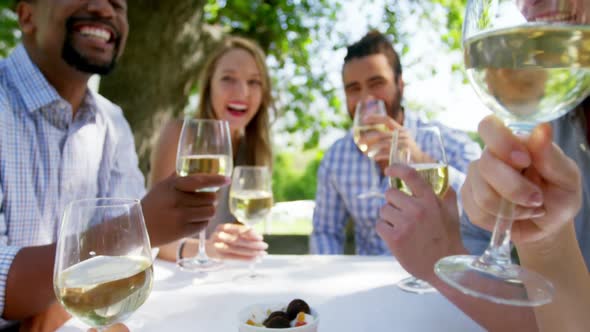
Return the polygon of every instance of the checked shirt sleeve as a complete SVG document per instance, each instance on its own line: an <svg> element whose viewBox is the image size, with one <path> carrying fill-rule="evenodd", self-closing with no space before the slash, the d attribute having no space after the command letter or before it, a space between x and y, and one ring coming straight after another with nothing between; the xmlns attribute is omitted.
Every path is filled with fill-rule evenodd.
<svg viewBox="0 0 590 332"><path fill-rule="evenodd" d="M345 226L349 216L342 199L332 179L333 172L331 164L338 161L333 154L327 153L318 170L315 207L313 217L313 231L310 237L310 252L313 254L324 254L329 255L342 254L344 251L345 235Z"/></svg>

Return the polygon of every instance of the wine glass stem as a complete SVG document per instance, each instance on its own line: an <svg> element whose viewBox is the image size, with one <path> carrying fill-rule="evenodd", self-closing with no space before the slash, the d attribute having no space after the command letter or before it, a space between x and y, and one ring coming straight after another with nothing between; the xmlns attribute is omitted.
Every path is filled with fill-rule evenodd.
<svg viewBox="0 0 590 332"><path fill-rule="evenodd" d="M494 230L488 247L484 253L479 259L480 262L488 265L506 265L511 263L511 258L510 254L511 250L510 244L511 234L511 229L513 222L514 203L508 201L503 198L500 203L499 215L496 219Z"/></svg>
<svg viewBox="0 0 590 332"><path fill-rule="evenodd" d="M500 203L499 211L489 246L484 253L478 260L479 263L496 266L503 266L511 264L511 248L510 244L511 236L511 230L514 219L514 210L515 206L512 202L502 199ZM519 136L525 138L529 136L531 131L534 126L532 124L524 123L509 123L508 126L516 136Z"/></svg>
<svg viewBox="0 0 590 332"><path fill-rule="evenodd" d="M255 267L256 262L257 258L254 261L249 264L249 274L250 278L254 278L256 276Z"/></svg>
<svg viewBox="0 0 590 332"><path fill-rule="evenodd" d="M203 230L199 232L199 247L198 258L196 258L200 261L207 261L208 257L206 251L206 230Z"/></svg>
<svg viewBox="0 0 590 332"><path fill-rule="evenodd" d="M380 191L379 184L380 180L379 173L377 169L379 167L377 163L373 162L370 167L371 171L371 192L378 192Z"/></svg>

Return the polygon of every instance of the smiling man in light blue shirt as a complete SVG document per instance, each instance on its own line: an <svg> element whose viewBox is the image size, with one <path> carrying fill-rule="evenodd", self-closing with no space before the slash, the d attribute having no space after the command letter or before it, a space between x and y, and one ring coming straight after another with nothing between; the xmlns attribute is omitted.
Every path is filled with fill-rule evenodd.
<svg viewBox="0 0 590 332"><path fill-rule="evenodd" d="M138 168L133 136L120 108L86 87L91 74L106 74L112 70L124 47L128 30L126 0L95 1L85 0L19 0L17 4L18 19L23 35L23 44L17 47L7 59L0 62L0 310L3 319L22 320L41 312L55 301L52 279L56 240L60 218L66 204L79 198L111 197L142 198L142 206L152 245L157 246L199 232L215 212L215 195L211 193L195 193L196 189L227 184L229 179L217 176L168 177L145 195L144 178Z"/></svg>

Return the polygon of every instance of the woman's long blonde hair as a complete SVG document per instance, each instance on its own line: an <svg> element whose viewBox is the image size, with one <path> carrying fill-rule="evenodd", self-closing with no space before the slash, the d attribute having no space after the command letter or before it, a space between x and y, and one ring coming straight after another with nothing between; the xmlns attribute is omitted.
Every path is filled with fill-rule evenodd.
<svg viewBox="0 0 590 332"><path fill-rule="evenodd" d="M228 37L221 44L208 58L202 71L200 77L200 89L199 93L200 97L199 107L197 113L197 118L215 118L215 114L211 102L211 81L217 65L220 58L228 52L235 49L241 49L246 51L252 55L261 74L262 92L261 104L255 115L245 128L244 139L241 144L245 144L247 165L268 166L272 166L272 154L269 131L270 131L270 113L272 109L271 81L265 59L264 53L256 43L247 39L239 37Z"/></svg>

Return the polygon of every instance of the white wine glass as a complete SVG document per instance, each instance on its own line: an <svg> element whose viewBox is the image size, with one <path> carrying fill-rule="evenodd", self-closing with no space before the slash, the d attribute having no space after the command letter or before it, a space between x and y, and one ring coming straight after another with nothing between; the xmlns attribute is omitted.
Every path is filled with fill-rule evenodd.
<svg viewBox="0 0 590 332"><path fill-rule="evenodd" d="M431 185L433 191L437 196L442 197L446 192L449 186L449 180L448 165L443 143L439 128L434 126L426 126L415 129L403 129L394 131L392 136L390 158L390 164L404 164L414 168L423 179ZM411 276L400 281L397 285L403 290L408 292L420 294L437 291L429 283L420 279ZM400 178L390 178L390 184L392 188L396 188L409 195L413 195L408 186Z"/></svg>
<svg viewBox="0 0 590 332"><path fill-rule="evenodd" d="M554 120L569 111L582 101L590 92L590 29L587 18L588 10L580 1L560 0L468 0L463 29L464 60L468 78L479 97L495 114L502 118L510 129L517 135L527 136L537 124ZM514 207L512 203L503 200L489 246L481 257L462 255L443 258L435 265L435 272L444 281L466 294L503 304L522 306L536 306L546 304L552 300L554 290L552 284L541 275L511 263L511 248L510 239Z"/></svg>
<svg viewBox="0 0 590 332"><path fill-rule="evenodd" d="M273 205L272 182L272 177L268 167L264 166L239 166L234 169L230 191L230 211L239 222L247 226L248 230L258 223L265 222L270 215ZM236 277L237 280L242 280L253 281L264 278L264 275L255 272L255 261L249 264L249 273L245 275Z"/></svg>
<svg viewBox="0 0 590 332"><path fill-rule="evenodd" d="M230 176L233 168L233 157L230 130L227 121L188 118L184 120L178 147L176 163L176 171L179 176L187 176L199 174ZM206 252L206 228L199 233L198 253L195 257L179 258L176 263L184 270L199 272L207 272L220 269L224 263L220 260L209 258ZM199 190L206 192L217 192L220 187L212 187Z"/></svg>
<svg viewBox="0 0 590 332"><path fill-rule="evenodd" d="M362 153L372 160L382 149L387 149L391 138L391 134L387 126L382 123L376 123L366 117L370 115L380 115L387 116L385 105L382 100L372 99L360 101L356 106L353 122L353 134L354 142ZM358 198L363 199L377 197L382 197L382 193L379 187L380 183L380 179L378 165L373 162L370 166L370 191L359 194Z"/></svg>
<svg viewBox="0 0 590 332"><path fill-rule="evenodd" d="M126 319L145 302L151 292L153 279L153 263L149 240L139 200L111 198L99 198L73 201L66 207L61 223L57 245L54 272L54 290L57 298L68 312L85 323L100 330Z"/></svg>

